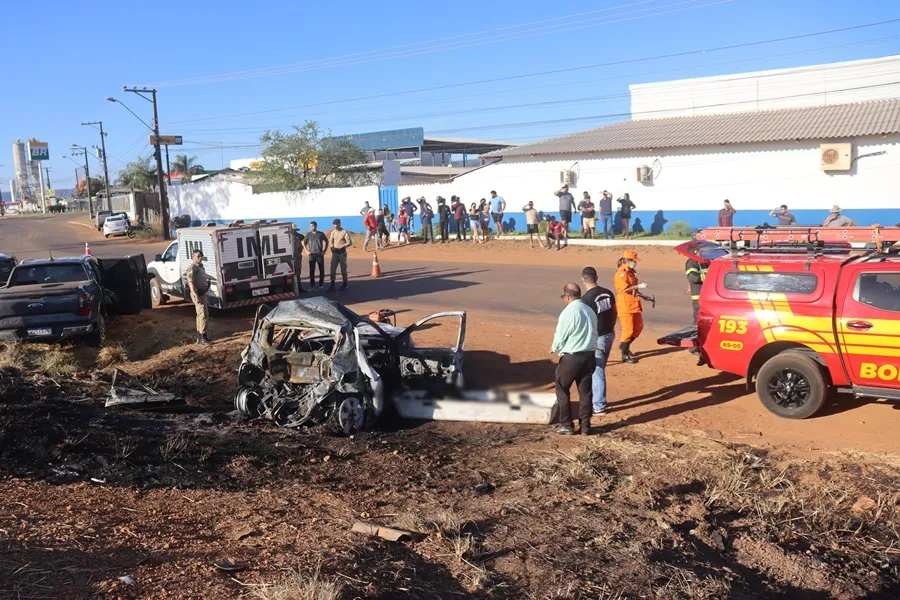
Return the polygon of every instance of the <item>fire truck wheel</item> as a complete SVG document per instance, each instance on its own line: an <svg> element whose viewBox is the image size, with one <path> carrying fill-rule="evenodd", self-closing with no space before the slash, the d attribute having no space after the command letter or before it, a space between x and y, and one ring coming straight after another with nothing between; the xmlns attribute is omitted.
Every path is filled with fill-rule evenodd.
<svg viewBox="0 0 900 600"><path fill-rule="evenodd" d="M764 406L771 412L784 418L801 419L811 417L821 408L826 398L827 386L822 370L816 362L808 357L796 352L785 352L772 357L759 370L756 380L756 391Z"/></svg>

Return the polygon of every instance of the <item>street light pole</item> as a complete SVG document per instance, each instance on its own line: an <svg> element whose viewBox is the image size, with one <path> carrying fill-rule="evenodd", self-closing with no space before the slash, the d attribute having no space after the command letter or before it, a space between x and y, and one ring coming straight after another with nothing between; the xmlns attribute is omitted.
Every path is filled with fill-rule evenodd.
<svg viewBox="0 0 900 600"><path fill-rule="evenodd" d="M162 220L163 237L166 241L170 239L169 225L169 209L168 204L167 189L164 183L163 172L161 147L156 96L158 90L145 88L128 88L123 86L123 91L134 93L143 98L151 102L153 107L153 114L152 127L154 135L154 145L155 157L157 165L157 182L159 191L160 203L160 209ZM150 100L143 94L151 94Z"/></svg>
<svg viewBox="0 0 900 600"><path fill-rule="evenodd" d="M111 204L107 158L105 147L105 138L106 134L104 133L102 121L97 121L93 122L82 122L81 125L98 125L99 127L101 143L101 152L103 156L102 163L103 161L105 190L107 210L112 210Z"/></svg>
<svg viewBox="0 0 900 600"><path fill-rule="evenodd" d="M88 201L90 217L93 219L95 217L92 200L88 157L88 151L87 147L82 147L72 144L73 155L79 155L74 152L79 151L84 157L84 165L86 190ZM77 168L76 170L76 189L77 187Z"/></svg>

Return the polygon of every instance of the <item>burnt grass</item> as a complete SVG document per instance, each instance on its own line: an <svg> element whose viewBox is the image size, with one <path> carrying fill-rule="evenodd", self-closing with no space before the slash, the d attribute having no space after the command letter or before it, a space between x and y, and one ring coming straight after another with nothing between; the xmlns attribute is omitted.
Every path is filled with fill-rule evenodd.
<svg viewBox="0 0 900 600"><path fill-rule="evenodd" d="M0 597L67 597L230 598L263 594L290 573L320 570L323 578L340 583L339 598L831 598L900 598L900 470L886 460L849 455L803 458L651 428L604 430L589 438L560 438L539 427L395 422L348 440L320 430L284 431L264 422L248 422L225 412L231 397L203 397L182 413L147 413L103 408L108 385L102 379L50 378L6 368L0 376ZM349 532L357 519L412 531L413 541L397 543ZM226 558L247 568L230 576L217 572L212 563ZM125 573L135 580L130 585L116 579ZM177 380L170 372L156 382Z"/></svg>

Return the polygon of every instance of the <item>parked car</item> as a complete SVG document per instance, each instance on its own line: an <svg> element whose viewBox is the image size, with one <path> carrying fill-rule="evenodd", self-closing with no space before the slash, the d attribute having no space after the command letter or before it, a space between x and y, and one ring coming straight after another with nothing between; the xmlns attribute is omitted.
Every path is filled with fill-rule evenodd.
<svg viewBox="0 0 900 600"><path fill-rule="evenodd" d="M5 286L13 267L17 264L17 260L15 256L3 254L0 254L0 286Z"/></svg>
<svg viewBox="0 0 900 600"><path fill-rule="evenodd" d="M0 340L52 342L75 337L87 337L90 345L101 346L104 340L108 319L114 315L135 314L150 306L149 284L143 254L120 258L100 259L87 255L74 258L24 260L13 268L6 286L0 289Z"/></svg>
<svg viewBox="0 0 900 600"><path fill-rule="evenodd" d="M127 216L120 214L113 214L106 217L103 226L103 232L105 239L112 235L128 235L129 222Z"/></svg>
<svg viewBox="0 0 900 600"><path fill-rule="evenodd" d="M106 218L112 214L112 211L106 210L97 211L95 218L95 224L97 231L102 231L103 226Z"/></svg>
<svg viewBox="0 0 900 600"><path fill-rule="evenodd" d="M349 435L373 424L381 414L387 399L404 390L424 390L437 395L455 394L463 387L463 347L465 336L466 312L458 311L437 313L424 318L404 329L359 315L338 303L318 297L309 299L282 301L273 310L264 305L258 309L249 344L243 352L238 374L239 389L235 399L235 408L245 415L266 417L285 427L327 423L338 432ZM417 348L413 342L413 333L432 326L440 319L459 320L454 347Z"/></svg>

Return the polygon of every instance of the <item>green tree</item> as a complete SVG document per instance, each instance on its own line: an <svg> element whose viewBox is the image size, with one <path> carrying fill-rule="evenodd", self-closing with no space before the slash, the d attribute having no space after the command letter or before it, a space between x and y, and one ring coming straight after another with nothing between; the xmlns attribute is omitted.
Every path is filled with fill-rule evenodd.
<svg viewBox="0 0 900 600"><path fill-rule="evenodd" d="M197 156L189 156L185 154L175 155L175 160L171 165L170 174L174 172L182 175L182 181L190 181L193 175L199 174L205 170L203 166L197 163Z"/></svg>
<svg viewBox="0 0 900 600"><path fill-rule="evenodd" d="M117 181L120 186L139 191L150 191L154 186L156 182L156 170L150 157L139 158L127 164L123 169L119 171Z"/></svg>
<svg viewBox="0 0 900 600"><path fill-rule="evenodd" d="M255 173L261 182L256 186L262 191L298 191L310 188L345 187L369 181L371 174L364 172L356 172L346 167L366 162L366 156L363 150L348 140L334 137L320 129L318 122L308 121L302 126L294 126L292 134L279 131L267 131L260 139L266 146L262 153L262 165Z"/></svg>

